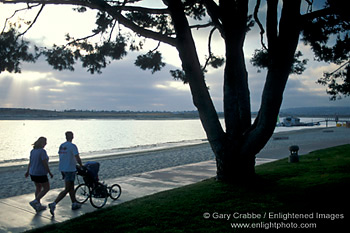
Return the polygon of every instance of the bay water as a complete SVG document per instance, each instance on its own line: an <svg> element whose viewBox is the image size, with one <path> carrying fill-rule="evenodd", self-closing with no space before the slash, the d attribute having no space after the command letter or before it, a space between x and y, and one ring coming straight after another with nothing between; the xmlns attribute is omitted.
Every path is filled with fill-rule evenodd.
<svg viewBox="0 0 350 233"><path fill-rule="evenodd" d="M130 120L108 119L78 119L70 120L65 119L63 120L0 120L0 166L9 166L23 164L27 164L32 145L41 135L47 138L47 144L45 148L50 158L50 161L58 161L58 146L65 141L65 131L71 131L75 134L73 141L78 147L81 157L85 160L92 157L118 155L124 155L129 153L140 152L150 150L157 150L180 146L192 145L206 142L206 136L199 119L161 120ZM276 127L275 132L303 129L308 127ZM304 122L317 122L325 119L317 118L300 118ZM319 127L326 127L324 122L319 126L313 126L310 128ZM328 123L328 126L335 126L335 123Z"/></svg>

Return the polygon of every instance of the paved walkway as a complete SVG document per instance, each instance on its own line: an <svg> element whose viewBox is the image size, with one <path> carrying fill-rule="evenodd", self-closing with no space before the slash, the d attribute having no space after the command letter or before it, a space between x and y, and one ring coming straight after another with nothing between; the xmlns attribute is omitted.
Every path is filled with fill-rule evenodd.
<svg viewBox="0 0 350 233"><path fill-rule="evenodd" d="M108 199L107 205L116 205L137 198L186 185L198 182L205 179L216 176L216 165L214 160L168 168L134 175L121 177L104 181L108 184L119 183L122 188L122 193L120 198L115 201ZM56 206L55 217L52 217L48 209L37 214L28 203L33 200L33 194L27 194L4 199L0 199L0 232L21 232L50 224L62 222L95 210L88 201L81 209L73 211L71 209L70 199L68 195ZM49 191L42 201L42 204L47 204L56 198L58 194L62 189L55 189ZM262 159L257 159L257 165L272 161L271 159Z"/></svg>

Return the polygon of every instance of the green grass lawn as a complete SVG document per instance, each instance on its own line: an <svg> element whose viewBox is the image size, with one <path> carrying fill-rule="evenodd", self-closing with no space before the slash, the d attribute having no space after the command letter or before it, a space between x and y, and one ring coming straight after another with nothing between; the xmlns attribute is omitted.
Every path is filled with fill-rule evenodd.
<svg viewBox="0 0 350 233"><path fill-rule="evenodd" d="M191 185L163 192L90 213L63 223L47 226L33 231L36 232L173 232L304 232L344 232L348 227L345 223L349 221L350 157L350 144L318 151L300 157L300 162L291 164L285 159L255 167L258 178L255 183L247 185L231 185L211 179ZM246 229L239 228L238 224L248 224ZM307 230L294 227L307 227Z"/></svg>

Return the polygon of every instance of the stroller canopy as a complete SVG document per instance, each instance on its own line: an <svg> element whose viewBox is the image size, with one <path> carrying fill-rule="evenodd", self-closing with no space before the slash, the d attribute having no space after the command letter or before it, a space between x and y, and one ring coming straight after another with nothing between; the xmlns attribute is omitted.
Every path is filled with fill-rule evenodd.
<svg viewBox="0 0 350 233"><path fill-rule="evenodd" d="M85 162L84 167L88 168L87 169L87 171L90 177L97 181L98 179L98 175L100 164L97 162L90 161L86 163Z"/></svg>

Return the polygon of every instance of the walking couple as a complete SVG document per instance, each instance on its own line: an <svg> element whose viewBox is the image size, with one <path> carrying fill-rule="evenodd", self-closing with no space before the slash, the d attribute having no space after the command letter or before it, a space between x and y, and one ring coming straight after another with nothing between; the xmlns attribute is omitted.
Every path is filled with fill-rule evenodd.
<svg viewBox="0 0 350 233"><path fill-rule="evenodd" d="M36 187L35 195L35 199L29 203L37 212L47 209L39 202L47 193L51 189L47 175L48 173L52 179L53 175L50 170L48 162L49 158L44 148L47 142L46 137L40 137L33 145L33 149L30 154L30 159L25 177L30 176ZM59 155L59 168L65 181L65 189L61 192L60 192L55 201L49 204L50 213L54 216L54 213L56 206L68 193L72 203L72 210L80 209L81 205L76 202L74 190L74 183L76 171L76 166L77 162L82 167L82 162L80 158L77 146L71 142L74 137L72 131L65 132L66 137L66 141L60 145L58 153Z"/></svg>

